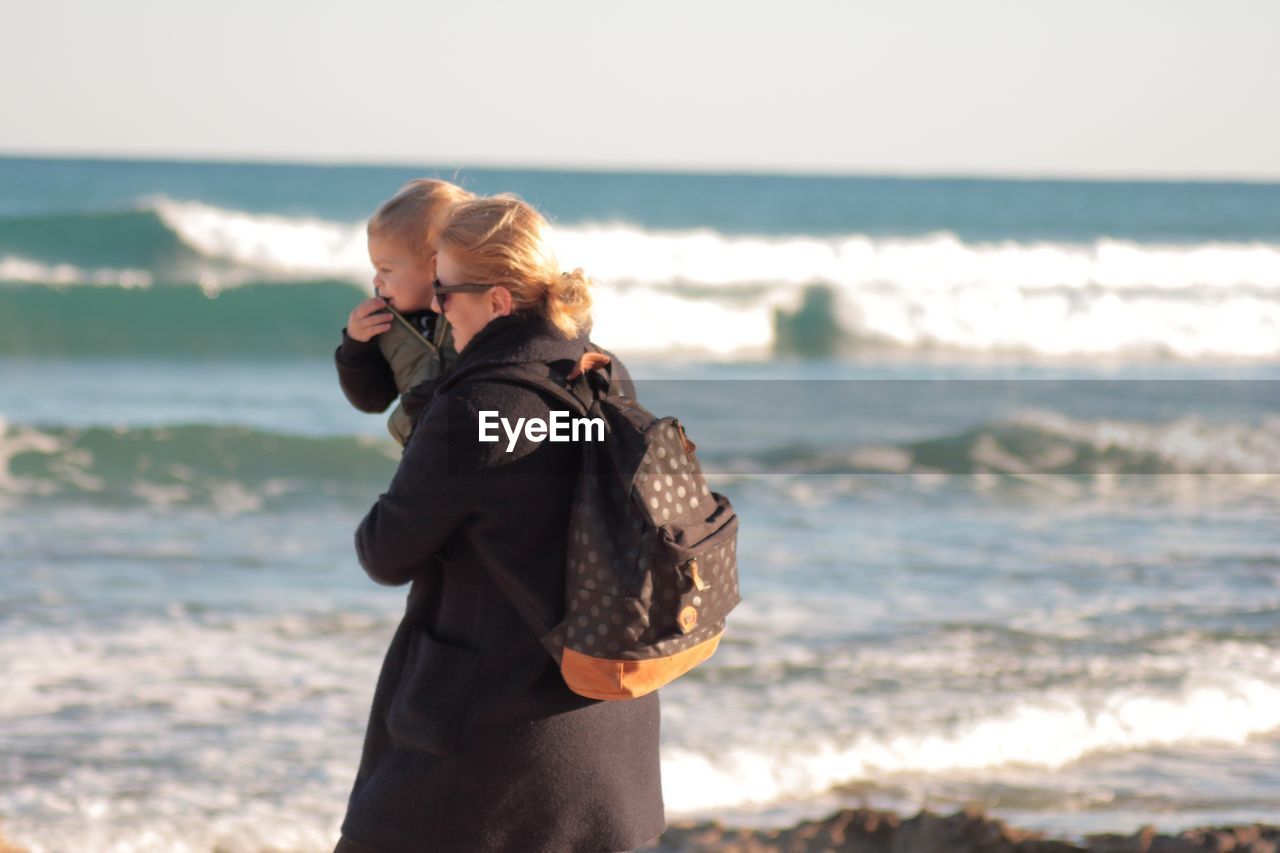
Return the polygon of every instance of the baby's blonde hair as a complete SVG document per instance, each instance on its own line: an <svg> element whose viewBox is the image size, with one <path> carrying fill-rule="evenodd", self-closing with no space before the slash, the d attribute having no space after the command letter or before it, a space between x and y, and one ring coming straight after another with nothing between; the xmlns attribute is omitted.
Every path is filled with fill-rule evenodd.
<svg viewBox="0 0 1280 853"><path fill-rule="evenodd" d="M543 314L568 338L573 338L591 326L592 284L580 268L563 275L547 239L547 221L534 208L515 195L504 194L465 202L453 207L447 223L437 237L436 248L449 251L466 283L501 285L511 292L516 310L533 310Z"/></svg>
<svg viewBox="0 0 1280 853"><path fill-rule="evenodd" d="M434 251L437 235L447 218L449 211L454 205L474 199L473 194L449 182L436 179L416 179L403 186L395 195L380 206L368 223L368 233L392 238L403 244L419 259L426 261Z"/></svg>

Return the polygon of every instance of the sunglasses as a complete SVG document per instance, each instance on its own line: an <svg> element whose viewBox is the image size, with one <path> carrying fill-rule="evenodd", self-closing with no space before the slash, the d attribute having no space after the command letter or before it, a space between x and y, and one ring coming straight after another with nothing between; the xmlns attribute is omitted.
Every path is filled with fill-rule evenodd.
<svg viewBox="0 0 1280 853"><path fill-rule="evenodd" d="M454 293L475 293L484 292L498 285L495 284L478 284L464 283L452 285L443 285L437 277L432 284L432 290L441 310L445 309L447 295Z"/></svg>

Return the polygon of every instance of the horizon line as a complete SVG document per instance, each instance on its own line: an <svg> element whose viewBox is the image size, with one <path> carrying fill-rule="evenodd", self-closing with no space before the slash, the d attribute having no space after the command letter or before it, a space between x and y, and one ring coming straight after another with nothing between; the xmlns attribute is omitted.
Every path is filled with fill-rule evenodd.
<svg viewBox="0 0 1280 853"><path fill-rule="evenodd" d="M572 174L609 174L671 176L766 177L825 179L853 179L1108 183L1190 183L1272 185L1280 184L1280 175L1270 176L1232 174L1108 173L1104 172L998 171L947 169L914 171L896 167L872 167L827 170L768 166L715 167L703 165L604 164L600 163L570 164L552 162L482 161L462 165L391 158L383 159L300 155L236 154L163 154L132 152L36 152L29 150L0 148L0 159L16 160L147 163L162 164L272 166L293 166L319 168L350 168L427 169L458 172L468 170L487 172L512 171Z"/></svg>

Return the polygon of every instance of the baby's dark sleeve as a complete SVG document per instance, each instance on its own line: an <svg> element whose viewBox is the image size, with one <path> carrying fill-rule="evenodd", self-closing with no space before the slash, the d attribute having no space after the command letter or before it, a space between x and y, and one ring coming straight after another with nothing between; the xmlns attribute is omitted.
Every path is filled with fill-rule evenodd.
<svg viewBox="0 0 1280 853"><path fill-rule="evenodd" d="M382 413L399 395L393 372L383 356L375 340L364 342L357 341L348 336L345 327L342 331L342 343L336 348L334 356L340 385L344 394L355 408L366 413Z"/></svg>

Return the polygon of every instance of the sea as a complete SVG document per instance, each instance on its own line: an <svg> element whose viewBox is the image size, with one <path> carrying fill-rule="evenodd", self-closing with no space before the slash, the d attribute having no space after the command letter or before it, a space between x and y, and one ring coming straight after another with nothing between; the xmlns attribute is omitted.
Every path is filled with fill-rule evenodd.
<svg viewBox="0 0 1280 853"><path fill-rule="evenodd" d="M1280 184L598 172L0 157L0 834L29 851L329 851L337 838L382 655L403 610L405 589L375 585L357 564L351 536L399 463L384 415L358 414L340 394L332 358L349 310L372 290L363 223L380 202L413 177L447 177L478 193L516 192L547 214L560 261L596 281L593 338L626 362L649 409L684 422L709 480L740 512L741 602L713 659L662 691L662 783L668 818L779 828L850 806L949 813L973 804L1012 824L1064 836L1280 819Z"/></svg>

